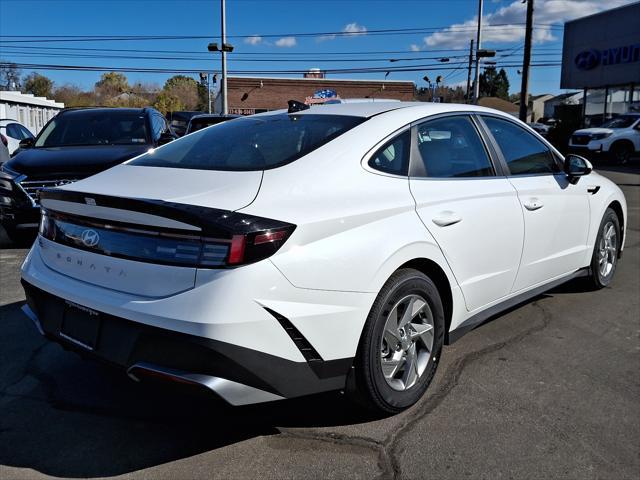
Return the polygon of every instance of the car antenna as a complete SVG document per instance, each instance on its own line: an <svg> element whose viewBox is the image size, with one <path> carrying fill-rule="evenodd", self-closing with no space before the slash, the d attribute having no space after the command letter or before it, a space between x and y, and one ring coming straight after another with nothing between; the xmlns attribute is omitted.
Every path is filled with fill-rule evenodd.
<svg viewBox="0 0 640 480"><path fill-rule="evenodd" d="M288 103L288 113L293 113L309 109L311 107L310 106L302 102L301 102L294 100L289 100Z"/></svg>

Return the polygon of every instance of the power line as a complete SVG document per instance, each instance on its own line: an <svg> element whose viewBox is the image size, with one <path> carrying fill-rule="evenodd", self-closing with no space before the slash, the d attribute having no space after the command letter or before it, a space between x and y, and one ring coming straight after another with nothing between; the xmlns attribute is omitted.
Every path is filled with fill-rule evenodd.
<svg viewBox="0 0 640 480"><path fill-rule="evenodd" d="M121 72L154 73L189 73L196 74L202 72L216 73L217 70L195 68L191 69L156 68L150 67L132 67L61 65L53 64L13 63L1 62L0 67L14 66L18 68L34 70L44 70L91 71L106 72L110 71ZM324 72L334 74L371 73L402 72L416 72L430 70L446 71L458 69L453 66L447 66L437 63L411 66L395 67L372 67L336 69L323 69ZM256 74L301 74L306 73L308 69L296 69L266 70L230 70L229 74L245 75ZM562 64L558 62L540 62L531 64L532 67L556 67ZM505 63L496 65L496 67L507 68L522 68L522 63Z"/></svg>
<svg viewBox="0 0 640 480"><path fill-rule="evenodd" d="M107 41L125 41L209 39L217 35L156 35L152 36L144 35L21 35L2 35L0 38L2 43L33 43L56 42L84 42ZM474 31L475 27L461 25L459 26L448 26L394 29L376 29L359 32L330 31L324 32L304 32L269 34L231 35L227 37L242 39L259 37L263 38L298 37L302 38L309 37L343 37L391 35L410 35L439 32L444 33L470 32ZM485 29L516 30L522 30L523 23L511 23L509 24L496 24L484 26ZM552 24L538 24L534 28L553 29L562 28L561 26Z"/></svg>

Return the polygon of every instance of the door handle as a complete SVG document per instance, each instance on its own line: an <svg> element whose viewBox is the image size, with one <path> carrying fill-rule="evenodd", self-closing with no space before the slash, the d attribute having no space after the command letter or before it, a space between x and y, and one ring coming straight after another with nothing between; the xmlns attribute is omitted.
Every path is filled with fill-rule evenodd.
<svg viewBox="0 0 640 480"><path fill-rule="evenodd" d="M437 216L432 219L433 223L441 227L444 227L458 223L463 219L454 212L450 211L442 211Z"/></svg>
<svg viewBox="0 0 640 480"><path fill-rule="evenodd" d="M543 203L537 198L531 198L531 199L524 203L525 208L530 211L534 211L539 209L543 207Z"/></svg>

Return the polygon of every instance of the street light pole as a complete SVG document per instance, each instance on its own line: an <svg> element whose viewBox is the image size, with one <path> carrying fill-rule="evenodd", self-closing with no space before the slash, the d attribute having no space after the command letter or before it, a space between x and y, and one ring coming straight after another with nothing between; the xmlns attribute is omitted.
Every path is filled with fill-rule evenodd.
<svg viewBox="0 0 640 480"><path fill-rule="evenodd" d="M222 63L221 86L222 110L223 115L228 115L227 90L227 77L226 52L224 47L226 43L226 25L225 0L221 0L221 37L222 49L221 53Z"/></svg>
<svg viewBox="0 0 640 480"><path fill-rule="evenodd" d="M476 44L475 72L473 103L477 105L479 97L479 57L478 52L481 48L481 42L482 20L483 4L483 0L479 0L478 20L478 24Z"/></svg>

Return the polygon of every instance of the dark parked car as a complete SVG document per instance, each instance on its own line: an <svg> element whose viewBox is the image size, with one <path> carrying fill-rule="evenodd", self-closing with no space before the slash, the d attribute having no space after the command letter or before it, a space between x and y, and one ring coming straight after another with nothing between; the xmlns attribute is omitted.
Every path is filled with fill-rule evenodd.
<svg viewBox="0 0 640 480"><path fill-rule="evenodd" d="M186 129L185 135L202 129L207 127L240 117L240 115L228 115L206 114L193 116L190 120Z"/></svg>
<svg viewBox="0 0 640 480"><path fill-rule="evenodd" d="M201 114L203 112L195 111L177 111L173 112L168 112L166 117L173 131L179 136L184 136L190 119L194 116Z"/></svg>
<svg viewBox="0 0 640 480"><path fill-rule="evenodd" d="M176 138L167 121L161 113L151 108L126 109L122 108L85 108L64 110L48 122L36 138L21 140L19 153L0 167L0 220L11 240L17 240L33 234L38 226L40 216L37 192L43 188L68 184L105 170Z"/></svg>

